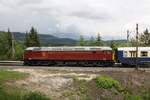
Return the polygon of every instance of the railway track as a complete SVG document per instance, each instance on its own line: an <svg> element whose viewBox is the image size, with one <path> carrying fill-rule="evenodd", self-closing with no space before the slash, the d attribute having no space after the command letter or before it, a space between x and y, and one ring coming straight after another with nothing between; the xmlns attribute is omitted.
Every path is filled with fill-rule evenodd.
<svg viewBox="0 0 150 100"><path fill-rule="evenodd" d="M23 61L0 61L0 66L23 66Z"/></svg>
<svg viewBox="0 0 150 100"><path fill-rule="evenodd" d="M21 61L0 61L0 66L24 66L23 62L24 63L25 62ZM111 68L109 67L114 68L134 68L130 66L123 66L119 63L116 63L112 66L108 66L104 67L106 66L101 66L101 68ZM68 66L64 65L55 65L53 66L64 67L85 67L87 68L90 67L88 68L93 67L95 66L79 66L75 65L77 66L71 65L66 65ZM29 67L54 67L52 66L43 66L45 65L41 66L35 65L36 66L33 65ZM99 67L95 67L95 68L99 68L100 66Z"/></svg>
<svg viewBox="0 0 150 100"><path fill-rule="evenodd" d="M0 68L16 69L21 69L19 68L28 69L44 69L48 70L46 69L51 70L64 70L71 71L88 72L92 71L92 72L107 71L126 71L124 72L128 71L132 71L136 69L132 67L125 68L127 67L114 66L104 67L95 67L91 66L93 67L89 67L73 66L25 66L23 65L23 61L0 61ZM149 71L150 73L150 67L148 68L138 68L143 71Z"/></svg>
<svg viewBox="0 0 150 100"><path fill-rule="evenodd" d="M0 66L24 66L23 63L25 62L21 61L0 61ZM61 67L65 66L68 67L66 66L71 67L80 67L82 66L72 65L66 65L68 66L64 65L54 65L56 66L60 66ZM120 67L122 65L120 64L115 64L115 66L109 66L112 67ZM52 67L50 66L44 66L43 64L43 67ZM91 67L89 66L83 66L86 67ZM34 65L30 66L33 67ZM36 66L38 67L38 65L35 65ZM93 66L92 65L92 67L93 67Z"/></svg>

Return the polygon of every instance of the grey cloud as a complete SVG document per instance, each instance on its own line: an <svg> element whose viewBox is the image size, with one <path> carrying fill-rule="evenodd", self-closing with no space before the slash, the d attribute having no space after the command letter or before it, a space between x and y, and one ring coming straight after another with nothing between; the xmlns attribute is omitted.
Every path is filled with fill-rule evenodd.
<svg viewBox="0 0 150 100"><path fill-rule="evenodd" d="M75 16L81 18L91 19L96 20L106 21L112 19L111 15L108 14L103 12L95 13L92 11L80 11L78 12L72 12L72 14L70 15Z"/></svg>
<svg viewBox="0 0 150 100"><path fill-rule="evenodd" d="M70 25L63 28L59 27L58 26L57 31L52 35L55 35L62 38L66 38L69 37L75 39L79 39L80 33L81 33L77 26L73 25Z"/></svg>
<svg viewBox="0 0 150 100"><path fill-rule="evenodd" d="M54 8L56 9L52 8L48 8L48 7L43 8L33 7L28 8L32 11L34 11L38 13L38 14L42 14L51 16L58 15L58 16L62 15L62 13L60 9Z"/></svg>
<svg viewBox="0 0 150 100"><path fill-rule="evenodd" d="M43 0L22 0L17 4L22 5L34 4L38 4L43 2Z"/></svg>
<svg viewBox="0 0 150 100"><path fill-rule="evenodd" d="M126 27L126 25L130 27L130 24L134 25L135 23L136 22L147 23L146 27L150 27L150 20L149 22L150 15L150 11L147 9L150 9L150 1L148 0L0 0L0 29L2 29L5 27L9 27L16 31L26 31L26 30L28 26L33 25L37 27L41 34L42 33L47 33L64 32L68 33L72 32L77 34L78 32L85 33L90 35L94 35L90 33L93 33L100 32L106 36L115 36L120 38L117 33L123 33L120 35L125 36L124 31L124 27ZM63 29L55 27L58 24L62 25Z"/></svg>

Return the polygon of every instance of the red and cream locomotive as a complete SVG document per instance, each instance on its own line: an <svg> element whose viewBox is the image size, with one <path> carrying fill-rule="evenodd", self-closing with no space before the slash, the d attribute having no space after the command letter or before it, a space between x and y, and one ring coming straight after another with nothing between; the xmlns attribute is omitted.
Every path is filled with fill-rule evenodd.
<svg viewBox="0 0 150 100"><path fill-rule="evenodd" d="M79 47L75 46L77 47L30 47L25 50L24 55L24 65L72 65L89 66L108 66L113 65L114 61L114 55L112 49L109 47L95 47L97 46L91 47Z"/></svg>

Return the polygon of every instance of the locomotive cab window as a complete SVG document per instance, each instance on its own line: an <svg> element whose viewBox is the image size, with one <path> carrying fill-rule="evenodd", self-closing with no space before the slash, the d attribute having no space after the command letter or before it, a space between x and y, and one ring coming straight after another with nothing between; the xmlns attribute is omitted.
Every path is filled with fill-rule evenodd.
<svg viewBox="0 0 150 100"><path fill-rule="evenodd" d="M141 57L147 57L148 56L148 52L146 51L141 51Z"/></svg>

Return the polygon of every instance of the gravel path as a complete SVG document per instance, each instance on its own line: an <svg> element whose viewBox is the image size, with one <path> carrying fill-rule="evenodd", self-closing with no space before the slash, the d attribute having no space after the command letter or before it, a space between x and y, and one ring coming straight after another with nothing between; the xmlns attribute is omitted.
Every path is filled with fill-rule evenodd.
<svg viewBox="0 0 150 100"><path fill-rule="evenodd" d="M107 71L120 71L124 72L133 71L136 69L134 68L121 68L117 67L119 68L115 67L70 67L62 66L64 67L60 66L62 67L54 66L49 67L47 66L0 66L0 68L16 69L21 69L19 68L24 69L39 69L52 70L67 71L83 72L92 72ZM140 71L143 71L150 72L150 68L139 68Z"/></svg>

